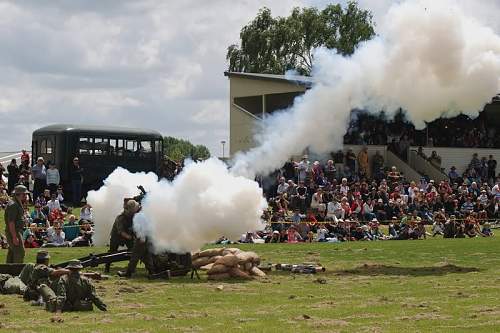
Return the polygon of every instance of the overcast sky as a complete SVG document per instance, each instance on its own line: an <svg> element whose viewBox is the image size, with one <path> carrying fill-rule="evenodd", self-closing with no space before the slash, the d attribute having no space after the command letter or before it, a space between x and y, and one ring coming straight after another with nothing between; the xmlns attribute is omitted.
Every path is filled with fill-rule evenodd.
<svg viewBox="0 0 500 333"><path fill-rule="evenodd" d="M97 124L152 128L166 135L190 139L194 144L206 144L214 155L221 155L220 140L229 140L229 121L228 80L222 74L227 67L225 56L227 45L237 42L240 28L250 21L262 6L269 6L275 15L287 15L293 6L315 5L322 8L329 1L319 0L224 0L197 1L133 0L129 1L83 0L19 0L0 2L0 152L30 147L32 129L53 123ZM391 0L361 0L360 6L373 9L376 19L383 15ZM481 15L495 21L489 10L484 10ZM483 0L494 5L495 0Z"/></svg>

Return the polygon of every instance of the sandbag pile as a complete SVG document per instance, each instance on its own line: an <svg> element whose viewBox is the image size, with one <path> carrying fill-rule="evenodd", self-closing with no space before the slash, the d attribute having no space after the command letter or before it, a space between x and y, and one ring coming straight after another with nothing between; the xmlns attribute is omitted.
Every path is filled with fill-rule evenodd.
<svg viewBox="0 0 500 333"><path fill-rule="evenodd" d="M254 252L244 252L237 248L212 248L196 253L192 255L192 264L194 268L206 271L210 280L223 280L231 278L237 278L250 279L253 277L263 277L267 275L257 267L260 263L260 257Z"/></svg>

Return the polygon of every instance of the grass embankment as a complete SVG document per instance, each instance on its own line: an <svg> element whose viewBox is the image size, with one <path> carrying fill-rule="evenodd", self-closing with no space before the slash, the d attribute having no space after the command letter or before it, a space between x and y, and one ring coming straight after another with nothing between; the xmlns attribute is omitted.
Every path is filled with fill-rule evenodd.
<svg viewBox="0 0 500 333"><path fill-rule="evenodd" d="M52 315L39 308L31 307L18 296L0 295L0 302L5 305L0 310L0 330L7 332L33 331L38 332L59 332L63 330L74 332L161 332L184 331L223 332L296 332L300 331L349 332L411 332L415 331L468 332L491 332L500 330L500 282L500 242L499 238L485 239L473 239L410 241L358 242L338 244L282 244L240 245L242 249L256 251L265 262L298 263L305 261L319 261L327 267L327 273L314 275L297 275L273 272L265 279L247 282L239 281L229 283L209 282L203 273L200 281L187 278L174 278L169 281L150 281L146 279L144 269L140 267L137 279L125 280L114 277L96 283L98 293L105 299L109 309L107 313L96 311L89 313L62 313L63 323L51 322ZM106 248L50 249L53 263L85 255L90 251L101 252ZM27 261L33 261L36 250L27 250ZM113 266L113 274L126 263L118 263ZM0 261L4 262L6 251L0 251ZM218 285L224 286L222 291L216 290ZM320 276L326 280L319 283Z"/></svg>

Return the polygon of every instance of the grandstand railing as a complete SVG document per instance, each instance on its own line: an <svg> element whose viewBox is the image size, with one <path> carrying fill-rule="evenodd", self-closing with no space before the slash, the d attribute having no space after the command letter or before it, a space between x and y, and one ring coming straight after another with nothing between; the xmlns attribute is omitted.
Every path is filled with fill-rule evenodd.
<svg viewBox="0 0 500 333"><path fill-rule="evenodd" d="M390 150L386 150L386 163L389 167L394 166L395 166L401 174L402 172L407 181L414 181L418 182L421 179L422 175L414 169L408 164L392 152Z"/></svg>
<svg viewBox="0 0 500 333"><path fill-rule="evenodd" d="M437 182L443 181L448 179L448 176L439 168L435 166L431 163L422 157L417 154L418 151L410 150L409 159L409 165L415 170L421 174L425 175Z"/></svg>

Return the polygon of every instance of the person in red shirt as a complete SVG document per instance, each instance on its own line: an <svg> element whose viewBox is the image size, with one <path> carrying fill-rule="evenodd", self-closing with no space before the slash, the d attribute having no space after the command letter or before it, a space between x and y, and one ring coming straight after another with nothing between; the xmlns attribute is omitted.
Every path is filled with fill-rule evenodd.
<svg viewBox="0 0 500 333"><path fill-rule="evenodd" d="M33 235L34 234L30 234L24 242L24 247L27 248L39 248L40 246L35 239Z"/></svg>

